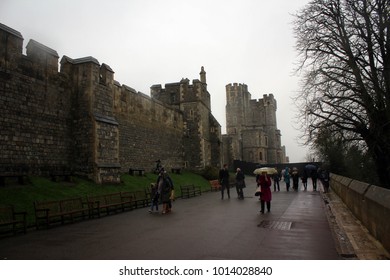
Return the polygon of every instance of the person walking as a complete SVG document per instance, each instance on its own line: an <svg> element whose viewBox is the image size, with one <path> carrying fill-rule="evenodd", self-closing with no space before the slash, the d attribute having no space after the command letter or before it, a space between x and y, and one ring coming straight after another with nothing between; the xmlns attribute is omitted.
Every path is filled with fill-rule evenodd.
<svg viewBox="0 0 390 280"><path fill-rule="evenodd" d="M293 189L294 191L298 191L299 189L299 174L298 169L294 168L292 173Z"/></svg>
<svg viewBox="0 0 390 280"><path fill-rule="evenodd" d="M260 186L261 190L260 200L261 202L261 208L260 212L263 214L265 210L265 203L267 207L267 211L270 212L271 210L271 203L272 197L271 188L271 177L266 173L268 172L263 172L262 174L257 176L257 184Z"/></svg>
<svg viewBox="0 0 390 280"><path fill-rule="evenodd" d="M326 169L322 169L320 173L320 179L324 189L324 193L328 193L329 192L330 178L329 171Z"/></svg>
<svg viewBox="0 0 390 280"><path fill-rule="evenodd" d="M316 191L317 189L317 185L318 173L316 169L313 169L311 172L312 183L313 187L313 191Z"/></svg>
<svg viewBox="0 0 390 280"><path fill-rule="evenodd" d="M307 188L307 179L308 177L307 172L305 169L301 178L303 186L304 186L304 189L306 192Z"/></svg>
<svg viewBox="0 0 390 280"><path fill-rule="evenodd" d="M284 180L286 184L286 190L289 191L290 185L290 171L288 167L285 168L284 176Z"/></svg>
<svg viewBox="0 0 390 280"><path fill-rule="evenodd" d="M159 175L157 179L157 185L158 191L160 194L160 199L163 205L162 214L166 214L170 211L169 206L171 195L172 188L171 180L169 180L165 170L161 170Z"/></svg>
<svg viewBox="0 0 390 280"><path fill-rule="evenodd" d="M278 172L277 172L273 174L274 188L274 192L275 192L277 191L275 190L280 191L280 184L279 186L280 177Z"/></svg>
<svg viewBox="0 0 390 280"><path fill-rule="evenodd" d="M223 168L219 171L219 179L221 186L221 198L223 201L224 197L224 193L225 189L226 189L229 200L230 198L229 181L229 173L228 169L227 164L224 164Z"/></svg>
<svg viewBox="0 0 390 280"><path fill-rule="evenodd" d="M158 213L159 196L158 189L157 190L157 186L154 182L153 184L152 182L150 190L151 196L151 208L149 209L149 213L155 212L154 211L154 207Z"/></svg>
<svg viewBox="0 0 390 280"><path fill-rule="evenodd" d="M236 173L236 187L238 198L239 199L244 199L243 188L245 188L245 176L243 172L242 172L240 168L237 168Z"/></svg>

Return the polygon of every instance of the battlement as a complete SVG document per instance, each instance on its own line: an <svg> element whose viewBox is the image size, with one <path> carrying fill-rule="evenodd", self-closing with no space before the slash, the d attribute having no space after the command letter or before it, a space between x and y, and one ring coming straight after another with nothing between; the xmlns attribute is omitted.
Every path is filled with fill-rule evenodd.
<svg viewBox="0 0 390 280"><path fill-rule="evenodd" d="M231 83L226 85L226 90L233 91L233 90L237 91L239 88L241 92L247 92L248 90L248 86L246 84L242 83Z"/></svg>
<svg viewBox="0 0 390 280"><path fill-rule="evenodd" d="M273 106L277 111L277 103L276 99L275 99L273 94L272 93L270 94L264 94L262 99L259 99L259 102L261 102L263 106Z"/></svg>
<svg viewBox="0 0 390 280"><path fill-rule="evenodd" d="M276 100L274 98L274 95L271 93L269 94L263 94L263 100L270 101Z"/></svg>
<svg viewBox="0 0 390 280"><path fill-rule="evenodd" d="M18 31L7 26L1 23L0 24L0 30L1 30L9 34L14 36L15 37L20 39L23 40L23 38L22 34Z"/></svg>
<svg viewBox="0 0 390 280"><path fill-rule="evenodd" d="M263 98L249 100L253 107L254 106L258 106L256 107L262 106L260 107L267 106L271 106L271 105L275 107L275 111L276 109L277 103L276 99L275 99L273 94L263 94Z"/></svg>
<svg viewBox="0 0 390 280"><path fill-rule="evenodd" d="M169 89L173 87L176 87L184 84L190 86L192 86L196 84L202 82L198 79L194 79L192 80L192 84L190 84L190 80L187 78L183 78L179 81L181 82L176 82L168 83L164 84L164 88L162 85L163 84L155 84L150 87L150 88L152 92L155 91L155 92L168 90Z"/></svg>
<svg viewBox="0 0 390 280"><path fill-rule="evenodd" d="M191 84L189 78L183 78L178 82L170 83L166 83L164 88L161 84L156 84L150 87L151 93L151 97L155 99L159 100L167 104L178 106L181 104L191 102L200 102L210 109L211 107L210 95L207 90L207 86L205 82L205 73L204 68L202 65L200 76L201 74L201 80L197 79L193 79Z"/></svg>
<svg viewBox="0 0 390 280"><path fill-rule="evenodd" d="M100 65L99 61L95 58L91 56L81 58L77 59L73 59L65 55L64 55L62 59L61 60L61 64L69 63L73 65L81 64L86 63L93 63L100 66Z"/></svg>
<svg viewBox="0 0 390 280"><path fill-rule="evenodd" d="M4 69L6 71L13 69L14 65L19 62L22 56L23 41L23 37L21 33L11 28L0 23L0 39L1 37L0 46L0 69Z"/></svg>
<svg viewBox="0 0 390 280"><path fill-rule="evenodd" d="M31 38L26 47L26 49L27 57L31 59L33 62L39 65L44 65L49 68L47 69L50 71L54 72L58 72L58 61L59 57L58 52L32 39Z"/></svg>

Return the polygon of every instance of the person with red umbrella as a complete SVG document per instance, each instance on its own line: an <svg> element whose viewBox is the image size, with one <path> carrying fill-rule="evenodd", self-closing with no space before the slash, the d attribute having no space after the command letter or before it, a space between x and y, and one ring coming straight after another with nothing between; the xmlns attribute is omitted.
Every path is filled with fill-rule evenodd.
<svg viewBox="0 0 390 280"><path fill-rule="evenodd" d="M257 177L257 184L260 186L261 190L260 201L261 199L261 208L260 212L264 214L265 208L265 203L267 206L267 211L270 212L271 208L272 193L271 192L271 177L267 174L266 170L259 175Z"/></svg>

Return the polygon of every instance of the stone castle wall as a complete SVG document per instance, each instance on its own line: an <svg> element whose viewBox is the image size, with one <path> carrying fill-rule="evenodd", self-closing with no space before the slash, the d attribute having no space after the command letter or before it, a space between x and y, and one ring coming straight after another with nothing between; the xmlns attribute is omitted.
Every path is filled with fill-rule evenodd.
<svg viewBox="0 0 390 280"><path fill-rule="evenodd" d="M115 89L115 115L121 129L120 138L120 144L121 166L137 168L142 167L150 171L155 165L156 160L161 159L166 167L183 167L183 146L182 142L183 132L183 116L181 112L173 108L169 108L163 103L153 99L130 88L117 86Z"/></svg>
<svg viewBox="0 0 390 280"><path fill-rule="evenodd" d="M388 218L390 214L390 190L380 187L348 178L335 174L331 174L330 187L342 200L353 214L367 229L377 240L379 240L386 250L390 251L390 237L389 233L390 229L390 222Z"/></svg>
<svg viewBox="0 0 390 280"><path fill-rule="evenodd" d="M69 170L79 175L85 176L99 183L110 182L119 182L120 173L127 172L129 168L142 168L151 172L157 159L161 159L166 168L179 167L201 168L207 163L219 163L219 153L209 150L217 147L220 140L220 126L210 112L209 94L199 89L202 85L180 85L169 101L150 97L114 80L114 72L107 64L101 64L93 57L74 59L65 56L61 59L59 72L57 52L33 40L28 42L26 55L22 55L23 37L19 32L0 23L0 108L2 112L0 119L1 130L0 135L0 170L18 170L19 166L27 167L29 174L45 174L60 170ZM189 113L195 118L207 118L199 122L184 119ZM201 142L199 138L194 141L192 135L204 134ZM194 91L188 91L188 88L198 88ZM214 162L208 159L213 158Z"/></svg>
<svg viewBox="0 0 390 280"><path fill-rule="evenodd" d="M55 51L47 49L49 56L43 68L37 61L40 54L35 48L38 44L33 41L27 47L28 56L22 55L22 42L23 38L19 32L8 29L1 31L0 58L0 103L1 107L0 124L0 164L1 168L12 164L15 168L26 166L33 172L44 172L50 166L61 166L66 165L73 160L71 130L73 101L70 95L70 88L65 76L59 73L53 66L50 58L58 56Z"/></svg>

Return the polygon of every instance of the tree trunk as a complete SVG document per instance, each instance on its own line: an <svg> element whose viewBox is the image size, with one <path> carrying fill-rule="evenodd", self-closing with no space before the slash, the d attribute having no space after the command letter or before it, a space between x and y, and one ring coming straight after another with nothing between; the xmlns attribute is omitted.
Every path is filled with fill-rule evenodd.
<svg viewBox="0 0 390 280"><path fill-rule="evenodd" d="M388 144L389 142L384 140L384 137L380 137L382 138L373 139L370 141L365 141L368 145L374 160L378 177L382 187L390 189L390 149Z"/></svg>

